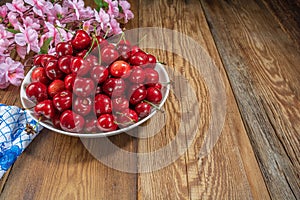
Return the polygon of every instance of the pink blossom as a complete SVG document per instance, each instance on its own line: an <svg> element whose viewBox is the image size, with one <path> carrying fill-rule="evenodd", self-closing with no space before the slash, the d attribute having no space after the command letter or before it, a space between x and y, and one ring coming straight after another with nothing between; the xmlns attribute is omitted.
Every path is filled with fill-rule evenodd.
<svg viewBox="0 0 300 200"><path fill-rule="evenodd" d="M113 18L114 19L111 19L110 23L112 31L113 34L117 34L116 35L121 33L122 31L120 27L120 25L117 21L117 20Z"/></svg>
<svg viewBox="0 0 300 200"><path fill-rule="evenodd" d="M35 13L39 16L43 17L44 15L44 13L48 13L51 11L49 10L53 8L53 7L52 3L48 1L40 0L23 0L27 3L32 6L33 6L33 9L34 13Z"/></svg>
<svg viewBox="0 0 300 200"><path fill-rule="evenodd" d="M9 54L8 48L11 43L12 43L12 39L8 39L11 37L12 37L12 33L9 32L5 30L5 29L4 25L0 24L0 57L3 56L5 56Z"/></svg>
<svg viewBox="0 0 300 200"><path fill-rule="evenodd" d="M103 29L107 26L110 20L110 17L101 7L98 13L95 9L94 12L95 19L99 24L100 22L100 27Z"/></svg>
<svg viewBox="0 0 300 200"><path fill-rule="evenodd" d="M130 4L126 1L119 1L119 5L120 5L123 11L124 12L119 15L122 17L124 17L124 22L127 23L128 21L129 20L135 17L134 16L134 15L130 9Z"/></svg>
<svg viewBox="0 0 300 200"><path fill-rule="evenodd" d="M119 10L118 5L119 5L118 1L110 0L106 0L104 1L108 3L108 9L107 13L112 17L118 17L119 13Z"/></svg>
<svg viewBox="0 0 300 200"><path fill-rule="evenodd" d="M13 0L12 3L6 3L7 8L10 10L10 11L19 13L20 15L24 15L23 14L28 8L24 5L24 1L22 0Z"/></svg>
<svg viewBox="0 0 300 200"><path fill-rule="evenodd" d="M59 20L63 18L67 13L68 12L68 8L64 7L63 7L59 4L54 4L53 9L52 8L48 14L47 12L47 18L49 22L54 23L55 20Z"/></svg>
<svg viewBox="0 0 300 200"><path fill-rule="evenodd" d="M12 85L19 86L21 83L21 81L24 77L24 66L19 62L13 60L9 57L6 57L5 61L0 64L0 89L4 89L4 88L8 87L9 84L14 84Z"/></svg>
<svg viewBox="0 0 300 200"><path fill-rule="evenodd" d="M28 16L24 19L25 18L22 18L24 26L24 27L28 28L26 27L30 27L36 30L40 28L40 23L39 25L38 20L35 19L37 18L32 18Z"/></svg>
<svg viewBox="0 0 300 200"><path fill-rule="evenodd" d="M38 34L35 30L30 27L25 27L25 29L23 29L20 25L19 29L21 32L22 33L17 33L14 38L17 45L22 46L27 46L27 51L25 52L29 53L30 51L31 50L37 53L41 50L40 49L38 45Z"/></svg>
<svg viewBox="0 0 300 200"><path fill-rule="evenodd" d="M7 15L7 13L8 9L6 5L2 5L4 6L0 6L0 18L2 18L2 19L6 17Z"/></svg>
<svg viewBox="0 0 300 200"><path fill-rule="evenodd" d="M42 40L44 40L51 37L53 38L50 44L54 44L55 45L62 41L62 39L64 39L69 40L70 38L70 34L69 34L62 28L57 28L52 24L48 22L45 22L45 24L48 30L48 32L42 36ZM57 21L56 21L56 25L59 27L63 27L66 26L59 23L61 22ZM43 43L40 43L40 47L42 44Z"/></svg>
<svg viewBox="0 0 300 200"><path fill-rule="evenodd" d="M18 28L20 25L20 24L17 18L18 16L18 14L14 12L9 12L8 15L8 19L10 23L14 28L16 30L18 30Z"/></svg>
<svg viewBox="0 0 300 200"><path fill-rule="evenodd" d="M66 3L69 7L74 9L75 11L75 13L78 21L80 18L80 14L81 10L85 9L84 8L84 4L83 0L70 0L66 1Z"/></svg>

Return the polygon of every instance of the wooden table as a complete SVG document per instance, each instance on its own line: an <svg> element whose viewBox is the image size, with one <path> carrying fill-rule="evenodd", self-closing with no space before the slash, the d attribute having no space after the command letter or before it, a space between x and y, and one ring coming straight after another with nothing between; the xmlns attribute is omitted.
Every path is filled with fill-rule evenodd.
<svg viewBox="0 0 300 200"><path fill-rule="evenodd" d="M135 17L125 28L130 29L141 27L162 27L177 31L194 39L213 60L224 82L226 98L226 109L225 122L220 137L210 153L199 161L199 151L205 137L204 132L208 129L211 111L209 91L203 78L190 63L175 54L153 49L148 50L188 80L194 91L199 102L199 110L186 110L180 103L180 95L176 97L172 91L165 105L166 125L155 136L142 139L122 134L109 138L112 142L125 150L133 152L151 152L168 144L176 135L180 118L184 112L201 112L199 126L190 147L176 160L169 165L159 170L146 173L128 173L116 170L105 165L93 157L86 149L79 138L66 136L44 129L29 146L0 181L1 194L0 199L157 199L300 199L300 155L299 151L300 143L300 56L299 52L300 42L300 23L299 2L291 1L287 2L276 0L239 1L195 0L182 1L168 0L154 1L150 0L136 1L130 0ZM20 106L19 87L10 87L0 92L1 103ZM130 161L130 165L135 166L141 164L138 157ZM174 41L173 46L179 45Z"/></svg>

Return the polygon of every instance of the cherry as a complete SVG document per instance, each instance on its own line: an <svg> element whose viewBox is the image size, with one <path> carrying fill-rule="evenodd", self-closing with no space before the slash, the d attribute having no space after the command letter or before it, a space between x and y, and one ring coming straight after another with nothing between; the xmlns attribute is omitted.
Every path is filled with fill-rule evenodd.
<svg viewBox="0 0 300 200"><path fill-rule="evenodd" d="M82 50L90 46L91 42L91 39L87 32L86 32L83 30L78 30L73 37L71 41L71 43L74 49L78 50Z"/></svg>
<svg viewBox="0 0 300 200"><path fill-rule="evenodd" d="M162 88L162 84L158 82L159 83L157 83L151 86L157 88L159 90L163 89Z"/></svg>
<svg viewBox="0 0 300 200"><path fill-rule="evenodd" d="M58 61L58 63L57 63L60 70L66 74L70 74L72 72L70 66L71 62L73 57L70 55L64 55L66 56L61 56Z"/></svg>
<svg viewBox="0 0 300 200"><path fill-rule="evenodd" d="M77 53L76 52L76 57L81 57L81 58L85 57L85 56L88 51L88 50L85 49L81 51Z"/></svg>
<svg viewBox="0 0 300 200"><path fill-rule="evenodd" d="M75 73L71 73L73 74L68 74L64 79L64 84L66 89L70 91L73 91L74 82L77 76Z"/></svg>
<svg viewBox="0 0 300 200"><path fill-rule="evenodd" d="M145 78L146 76L145 81L145 82L147 85L148 86L152 86L156 84L157 82L158 84L159 79L159 75L157 71L151 68L145 68L144 70Z"/></svg>
<svg viewBox="0 0 300 200"><path fill-rule="evenodd" d="M31 82L26 88L26 94L29 99L35 101L40 102L44 100L48 99L47 88L43 83L39 82Z"/></svg>
<svg viewBox="0 0 300 200"><path fill-rule="evenodd" d="M134 109L140 118L143 118L149 115L151 111L151 105L145 102L141 102L137 104Z"/></svg>
<svg viewBox="0 0 300 200"><path fill-rule="evenodd" d="M56 53L57 53L59 57L67 55L72 55L73 53L73 48L71 42L61 42L57 44L55 48L56 49Z"/></svg>
<svg viewBox="0 0 300 200"><path fill-rule="evenodd" d="M65 86L64 81L60 80L61 79L57 79L52 82L50 84L47 89L48 93L50 97L53 97L60 92L64 90L65 90Z"/></svg>
<svg viewBox="0 0 300 200"><path fill-rule="evenodd" d="M32 72L31 77L31 81L34 82L40 82L46 85L48 85L48 84L50 81L46 74L45 69L42 67L36 67Z"/></svg>
<svg viewBox="0 0 300 200"><path fill-rule="evenodd" d="M37 104L36 105L34 108L34 112L38 117L42 116L48 119L52 119L55 115L55 111L52 101L47 99L42 101Z"/></svg>
<svg viewBox="0 0 300 200"><path fill-rule="evenodd" d="M112 112L112 104L111 99L107 96L103 94L97 94L95 97L95 105L94 110L97 116L101 115L102 114L107 114Z"/></svg>
<svg viewBox="0 0 300 200"><path fill-rule="evenodd" d="M91 65L89 62L80 57L73 57L73 58L70 65L71 70L73 73L77 73L77 75L82 76L86 75L90 70L92 66Z"/></svg>
<svg viewBox="0 0 300 200"><path fill-rule="evenodd" d="M123 97L118 97L112 100L112 107L113 113L120 112L121 112L129 108L129 102L126 98L122 96Z"/></svg>
<svg viewBox="0 0 300 200"><path fill-rule="evenodd" d="M96 93L94 94L98 94L102 93L102 86L101 85L97 85L96 89Z"/></svg>
<svg viewBox="0 0 300 200"><path fill-rule="evenodd" d="M72 93L70 91L66 90L62 91L56 94L53 98L53 103L55 108L60 112L62 112L70 108L71 108L72 104Z"/></svg>
<svg viewBox="0 0 300 200"><path fill-rule="evenodd" d="M146 64L147 62L148 64L148 56L145 52L141 51L139 51L135 53L129 58L129 62L133 65L137 65L141 66Z"/></svg>
<svg viewBox="0 0 300 200"><path fill-rule="evenodd" d="M99 62L97 61L99 61L97 57L93 55L88 55L85 60L86 61L89 63L90 63L90 64L93 68L95 65L99 65Z"/></svg>
<svg viewBox="0 0 300 200"><path fill-rule="evenodd" d="M131 125L137 122L138 120L138 116L136 112L134 110L130 109L127 109L121 113L119 113L115 116L118 116L116 117L116 121L120 128L121 127L126 127Z"/></svg>
<svg viewBox="0 0 300 200"><path fill-rule="evenodd" d="M131 75L130 73L129 80L133 83L138 83L136 84L143 83L144 83L146 76L145 78L145 74L143 70L144 69L138 68L134 68L136 69L132 70Z"/></svg>
<svg viewBox="0 0 300 200"><path fill-rule="evenodd" d="M128 87L129 86L126 90L126 95L129 100L131 96L134 92L136 90L139 88L141 88L145 89L145 86L142 84L133 84L127 83Z"/></svg>
<svg viewBox="0 0 300 200"><path fill-rule="evenodd" d="M52 116L52 123L55 128L60 129L61 129L60 124L60 114L56 113L54 116L53 118Z"/></svg>
<svg viewBox="0 0 300 200"><path fill-rule="evenodd" d="M120 78L120 77L125 78L127 78L130 74L131 67L130 66L127 62L120 60L118 60L111 64L109 68L110 72L110 73L112 76Z"/></svg>
<svg viewBox="0 0 300 200"><path fill-rule="evenodd" d="M35 56L33 62L34 65L37 66L41 66L41 62L42 58L44 55L45 54L39 54Z"/></svg>
<svg viewBox="0 0 300 200"><path fill-rule="evenodd" d="M99 65L97 65L93 67L90 74L91 74L91 78L96 82L100 84L104 82L108 77L109 76L109 72L108 69L103 66Z"/></svg>
<svg viewBox="0 0 300 200"><path fill-rule="evenodd" d="M146 66L151 68L155 68L157 61L155 56L151 54L146 55L148 56L148 64Z"/></svg>
<svg viewBox="0 0 300 200"><path fill-rule="evenodd" d="M99 45L98 44L100 45L100 49L101 49L105 46L109 44L107 40L102 37L103 36L98 35L97 37L96 35L96 38L98 41L99 42L95 41L93 47L94 48L95 48Z"/></svg>
<svg viewBox="0 0 300 200"><path fill-rule="evenodd" d="M133 56L134 54L140 51L143 51L137 46L132 46L130 51L128 55L129 55L129 57Z"/></svg>
<svg viewBox="0 0 300 200"><path fill-rule="evenodd" d="M129 101L131 103L129 104L135 105L137 104L146 98L147 94L147 90L143 87L140 87L136 89L132 94Z"/></svg>
<svg viewBox="0 0 300 200"><path fill-rule="evenodd" d="M121 41L118 45L117 47L117 51L118 51L120 56L122 60L126 60L130 57L131 53L131 51L130 53L131 47L130 42L126 40L127 41L122 40Z"/></svg>
<svg viewBox="0 0 300 200"><path fill-rule="evenodd" d="M101 49L101 58L103 63L110 64L116 60L119 56L119 54L117 50L113 47L109 45L106 46Z"/></svg>
<svg viewBox="0 0 300 200"><path fill-rule="evenodd" d="M98 119L94 117L90 117L92 118L87 118L85 121L84 132L87 133L97 133L99 130L97 125L98 123Z"/></svg>
<svg viewBox="0 0 300 200"><path fill-rule="evenodd" d="M102 87L104 94L105 92L108 96L113 97L111 96L116 97L120 96L124 93L125 89L125 83L123 79L119 78L109 78L103 83L103 87Z"/></svg>
<svg viewBox="0 0 300 200"><path fill-rule="evenodd" d="M92 100L90 97L77 97L73 103L73 105L72 110L77 113L83 116L85 116L89 114L92 108L93 101Z"/></svg>
<svg viewBox="0 0 300 200"><path fill-rule="evenodd" d="M46 64L45 69L46 74L49 79L52 80L59 79L63 78L64 74L59 68L57 64L57 63L56 59L55 61L50 61Z"/></svg>
<svg viewBox="0 0 300 200"><path fill-rule="evenodd" d="M95 85L92 79L90 78L76 77L75 81L74 82L73 93L77 95L78 96L83 97L87 97L91 95L91 94L95 94Z"/></svg>
<svg viewBox="0 0 300 200"><path fill-rule="evenodd" d="M160 103L160 102L162 98L162 94L160 90L154 87L150 87L148 88L147 89L147 93L146 100L147 100L152 103L156 104Z"/></svg>
<svg viewBox="0 0 300 200"><path fill-rule="evenodd" d="M57 61L57 58L55 56L46 54L43 54L43 56L41 56L40 61L42 67L45 67L48 62L51 61Z"/></svg>
<svg viewBox="0 0 300 200"><path fill-rule="evenodd" d="M85 121L84 119L81 115L77 114L70 110L67 110L63 112L60 117L60 125L63 130L70 132L79 132L83 129Z"/></svg>
<svg viewBox="0 0 300 200"><path fill-rule="evenodd" d="M106 132L111 131L117 130L118 126L114 121L114 116L111 114L103 114L98 117L98 121L97 125L100 131Z"/></svg>

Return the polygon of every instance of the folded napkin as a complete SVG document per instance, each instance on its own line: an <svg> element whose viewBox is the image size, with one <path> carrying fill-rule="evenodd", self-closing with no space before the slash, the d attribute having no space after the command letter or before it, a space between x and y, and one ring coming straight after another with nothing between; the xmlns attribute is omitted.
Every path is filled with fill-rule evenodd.
<svg viewBox="0 0 300 200"><path fill-rule="evenodd" d="M34 120L22 109L18 107L14 106L8 106L0 103L0 179L15 161L18 157L36 136L42 129L43 127Z"/></svg>

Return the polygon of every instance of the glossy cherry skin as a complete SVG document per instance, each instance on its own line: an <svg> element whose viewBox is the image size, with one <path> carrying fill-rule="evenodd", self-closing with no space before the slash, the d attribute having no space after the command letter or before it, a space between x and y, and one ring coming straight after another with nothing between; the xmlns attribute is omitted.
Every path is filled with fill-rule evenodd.
<svg viewBox="0 0 300 200"><path fill-rule="evenodd" d="M139 103L146 98L147 94L147 90L143 87L140 87L134 91L131 96L129 102L131 103L129 104L135 105Z"/></svg>
<svg viewBox="0 0 300 200"><path fill-rule="evenodd" d="M60 112L62 112L71 108L72 104L72 96L73 96L71 92L67 90L65 90L56 94L53 98L53 103L55 108Z"/></svg>
<svg viewBox="0 0 300 200"><path fill-rule="evenodd" d="M136 90L139 88L143 88L145 91L145 86L142 84L133 84L129 82L130 83L127 83L126 93L125 93L128 100L129 100L131 96L134 92Z"/></svg>
<svg viewBox="0 0 300 200"><path fill-rule="evenodd" d="M117 129L119 125L115 124L115 120L113 115L111 114L103 114L98 117L98 121L97 125L100 131L105 132L113 131Z"/></svg>
<svg viewBox="0 0 300 200"><path fill-rule="evenodd" d="M163 89L162 88L162 84L158 82L159 83L157 83L153 85L150 86L157 88L159 90Z"/></svg>
<svg viewBox="0 0 300 200"><path fill-rule="evenodd" d="M105 46L109 44L107 40L102 37L103 36L98 35L97 37L96 35L96 39L99 41L94 42L93 48L97 48L98 45L100 45L100 49L101 49Z"/></svg>
<svg viewBox="0 0 300 200"><path fill-rule="evenodd" d="M66 56L61 56L58 61L58 63L57 63L60 70L66 74L68 74L72 73L71 69L70 67L73 56L69 55L64 55Z"/></svg>
<svg viewBox="0 0 300 200"><path fill-rule="evenodd" d="M70 132L79 132L83 129L85 121L83 117L81 115L77 114L70 110L65 110L60 116L60 125L63 130Z"/></svg>
<svg viewBox="0 0 300 200"><path fill-rule="evenodd" d="M138 122L138 117L137 113L133 110L132 109L128 109L126 111L125 109L122 113L118 113L116 116L117 116L116 119L118 126L122 128L125 127L129 126L137 122Z"/></svg>
<svg viewBox="0 0 300 200"><path fill-rule="evenodd" d="M144 82L146 78L145 74L143 69L139 68L134 68L136 69L132 70L131 75L130 73L129 80L133 83L137 83L137 84L141 83L145 83Z"/></svg>
<svg viewBox="0 0 300 200"><path fill-rule="evenodd" d="M151 54L147 54L148 58L148 61L146 67L153 68L155 68L157 61L155 56Z"/></svg>
<svg viewBox="0 0 300 200"><path fill-rule="evenodd" d="M53 116L55 117L50 118L52 119L52 123L55 128L60 129L61 129L60 124L60 115L61 114L57 113Z"/></svg>
<svg viewBox="0 0 300 200"><path fill-rule="evenodd" d="M47 91L49 95L49 96L53 98L55 95L64 90L65 90L65 86L64 81L63 81L59 79L56 80L52 81L54 82L51 82L47 89Z"/></svg>
<svg viewBox="0 0 300 200"><path fill-rule="evenodd" d="M118 50L121 59L124 60L128 60L129 56L130 58L131 53L130 50L131 52L131 47L130 42L124 42L122 39L121 41L117 47L117 52Z"/></svg>
<svg viewBox="0 0 300 200"><path fill-rule="evenodd" d="M30 100L40 102L44 100L48 99L47 88L43 83L39 82L31 82L26 88L26 95Z"/></svg>
<svg viewBox="0 0 300 200"><path fill-rule="evenodd" d="M117 97L121 96L124 92L126 87L125 84L124 80L120 78L109 78L103 83L103 87L102 88L104 93L111 97Z"/></svg>
<svg viewBox="0 0 300 200"><path fill-rule="evenodd" d="M68 74L64 79L65 88L70 91L73 91L74 83L75 80L77 76L75 73L71 73L73 74Z"/></svg>
<svg viewBox="0 0 300 200"><path fill-rule="evenodd" d="M99 132L98 125L97 126L98 122L98 119L95 117L89 117L91 118L87 118L85 121L84 132L87 133L95 133Z"/></svg>
<svg viewBox="0 0 300 200"><path fill-rule="evenodd" d="M47 77L51 80L60 79L64 77L64 73L60 70L58 66L57 61L50 61L46 64L45 69L45 70Z"/></svg>
<svg viewBox="0 0 300 200"><path fill-rule="evenodd" d="M32 72L31 77L31 81L34 82L40 82L46 85L48 85L50 81L50 80L47 76L44 68L42 67L36 67Z"/></svg>
<svg viewBox="0 0 300 200"><path fill-rule="evenodd" d="M78 30L73 37L71 41L71 43L74 49L78 50L82 50L89 47L91 43L91 39L87 32L86 32L83 30Z"/></svg>
<svg viewBox="0 0 300 200"><path fill-rule="evenodd" d="M85 56L88 51L89 50L84 49L86 50L79 51L81 52L76 53L76 57L81 57L81 58L85 57Z"/></svg>
<svg viewBox="0 0 300 200"><path fill-rule="evenodd" d="M112 112L112 104L111 99L107 96L103 94L97 94L95 97L95 103L94 110L97 116L99 116L103 114L107 114Z"/></svg>
<svg viewBox="0 0 300 200"><path fill-rule="evenodd" d="M140 118L143 118L149 115L151 111L151 105L145 102L141 102L137 104L134 109Z"/></svg>
<svg viewBox="0 0 300 200"><path fill-rule="evenodd" d="M122 96L123 97L118 97L113 99L112 102L112 111L113 113L120 112L121 112L129 108L129 102L126 98Z"/></svg>
<svg viewBox="0 0 300 200"><path fill-rule="evenodd" d="M160 102L162 99L162 94L160 90L154 87L151 87L147 88L147 93L146 100L148 100L148 101L153 103L156 104L160 103Z"/></svg>
<svg viewBox="0 0 300 200"><path fill-rule="evenodd" d="M87 61L80 57L73 57L72 61L71 62L70 67L72 72L77 74L79 76L83 76L87 74L90 70L92 67L92 65Z"/></svg>
<svg viewBox="0 0 300 200"><path fill-rule="evenodd" d="M77 97L74 101L73 103L72 110L77 113L83 116L85 116L89 114L92 109L93 103L92 99L89 97Z"/></svg>
<svg viewBox="0 0 300 200"><path fill-rule="evenodd" d="M118 78L127 78L130 74L131 69L130 65L126 62L121 60L119 60L114 62L110 65L109 70L111 75Z"/></svg>
<svg viewBox="0 0 300 200"><path fill-rule="evenodd" d="M40 61L42 67L45 67L49 61L57 61L57 58L55 56L46 54L43 54L43 56L41 56Z"/></svg>
<svg viewBox="0 0 300 200"><path fill-rule="evenodd" d="M54 107L52 101L47 99L47 100L42 101L37 104L36 105L34 108L34 113L39 117L43 116L44 117L48 119L52 119L54 116L56 112Z"/></svg>
<svg viewBox="0 0 300 200"><path fill-rule="evenodd" d="M102 62L108 64L108 65L115 61L119 57L119 53L118 52L115 48L110 46L110 45L106 46L101 49L101 56Z"/></svg>
<svg viewBox="0 0 300 200"><path fill-rule="evenodd" d="M147 86L152 86L156 84L157 82L158 84L159 79L159 75L157 71L151 68L146 68L144 69L145 79L145 84L147 84Z"/></svg>
<svg viewBox="0 0 300 200"><path fill-rule="evenodd" d="M71 42L61 42L57 44L55 48L56 50L56 52L59 57L67 55L72 55L73 53L73 48Z"/></svg>
<svg viewBox="0 0 300 200"><path fill-rule="evenodd" d="M89 63L91 66L92 67L96 66L94 65L99 65L99 60L96 56L92 55L88 55L85 60L85 61L89 62Z"/></svg>
<svg viewBox="0 0 300 200"><path fill-rule="evenodd" d="M41 67L41 62L42 58L44 55L45 54L39 54L35 56L33 62L34 65L39 67L40 65Z"/></svg>
<svg viewBox="0 0 300 200"><path fill-rule="evenodd" d="M129 62L133 65L137 65L142 66L148 63L148 57L146 53L142 51L138 51L129 58Z"/></svg>
<svg viewBox="0 0 300 200"><path fill-rule="evenodd" d="M90 74L91 74L91 78L96 82L99 84L103 83L108 77L109 76L109 72L107 68L103 66L99 65L97 65L93 67Z"/></svg>
<svg viewBox="0 0 300 200"><path fill-rule="evenodd" d="M93 80L89 78L77 77L76 78L74 82L73 93L77 95L78 96L83 97L87 97L91 95L95 94L95 85Z"/></svg>
<svg viewBox="0 0 300 200"><path fill-rule="evenodd" d="M136 46L132 46L130 50L129 57L133 56L134 54L140 51L142 51L139 47L135 45Z"/></svg>

